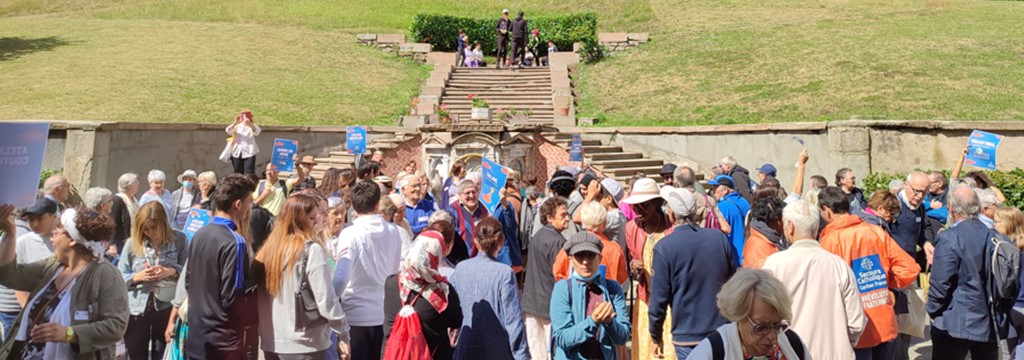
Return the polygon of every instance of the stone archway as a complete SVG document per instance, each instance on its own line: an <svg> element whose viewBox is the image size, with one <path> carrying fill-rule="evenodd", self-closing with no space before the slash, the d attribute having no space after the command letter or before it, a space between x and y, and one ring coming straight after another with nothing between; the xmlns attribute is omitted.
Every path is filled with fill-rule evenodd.
<svg viewBox="0 0 1024 360"><path fill-rule="evenodd" d="M483 154L471 153L470 154L466 154L458 158L457 161L461 160L467 164L467 172L472 172L481 170Z"/></svg>

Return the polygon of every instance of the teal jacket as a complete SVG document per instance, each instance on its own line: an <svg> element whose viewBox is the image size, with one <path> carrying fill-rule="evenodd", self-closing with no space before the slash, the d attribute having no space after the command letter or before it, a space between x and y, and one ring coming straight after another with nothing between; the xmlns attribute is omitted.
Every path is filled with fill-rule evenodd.
<svg viewBox="0 0 1024 360"><path fill-rule="evenodd" d="M631 339L631 327L628 317L623 291L620 285L612 281L607 281L602 278L595 280L597 285L603 290L604 301L611 302L615 311L615 318L608 324L596 324L591 317L586 315L586 291L584 283L576 279L570 278L556 282L551 297L550 310L551 322L554 344L554 359L583 359L578 353L578 347L588 339L597 335L602 346L602 350L605 359L616 359L614 345L623 345ZM571 292L568 286L572 286Z"/></svg>

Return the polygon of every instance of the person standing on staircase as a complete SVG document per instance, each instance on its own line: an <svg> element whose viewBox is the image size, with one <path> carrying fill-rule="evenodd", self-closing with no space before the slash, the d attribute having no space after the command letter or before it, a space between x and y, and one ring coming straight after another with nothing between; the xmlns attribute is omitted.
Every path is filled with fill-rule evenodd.
<svg viewBox="0 0 1024 360"><path fill-rule="evenodd" d="M463 66L465 62L464 50L469 45L464 43L464 39L466 36L464 29L460 28L457 40L457 44L456 61L455 66L458 67Z"/></svg>
<svg viewBox="0 0 1024 360"><path fill-rule="evenodd" d="M500 68L503 63L507 66L509 32L512 26L512 22L509 18L509 9L504 9L502 13L502 18L498 20L496 27L498 34L498 43L496 67Z"/></svg>
<svg viewBox="0 0 1024 360"><path fill-rule="evenodd" d="M528 32L527 22L524 18L524 11L519 11L517 18L512 23L512 54L509 62L517 65L521 67L525 60L526 35Z"/></svg>

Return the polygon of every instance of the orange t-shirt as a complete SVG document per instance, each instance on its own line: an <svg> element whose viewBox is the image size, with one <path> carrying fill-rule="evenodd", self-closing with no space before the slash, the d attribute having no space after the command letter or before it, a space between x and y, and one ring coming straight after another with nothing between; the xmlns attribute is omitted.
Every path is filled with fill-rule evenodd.
<svg viewBox="0 0 1024 360"><path fill-rule="evenodd" d="M595 234L601 239L603 246L601 255L602 259L601 264L606 266L606 270L605 275L607 279L611 279L620 284L624 283L627 279L629 275L627 270L625 256L620 246L616 243L607 239L603 234ZM556 282L569 277L571 264L565 251L559 251L552 269Z"/></svg>
<svg viewBox="0 0 1024 360"><path fill-rule="evenodd" d="M898 330L897 318L895 313L893 296L888 289L899 289L907 287L917 279L920 269L915 259L911 257L880 227L864 223L857 215L844 215L830 223L823 229L820 239L820 245L826 250L846 260L852 267L868 323L855 348L860 349L872 347L896 338Z"/></svg>

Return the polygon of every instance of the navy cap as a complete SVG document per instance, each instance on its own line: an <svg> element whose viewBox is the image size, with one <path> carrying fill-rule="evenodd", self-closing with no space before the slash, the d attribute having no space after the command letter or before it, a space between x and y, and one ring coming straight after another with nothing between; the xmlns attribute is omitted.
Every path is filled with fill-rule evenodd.
<svg viewBox="0 0 1024 360"><path fill-rule="evenodd" d="M777 170L775 166L769 163L766 163L760 167L756 169L756 170L769 176L776 176L777 174Z"/></svg>
<svg viewBox="0 0 1024 360"><path fill-rule="evenodd" d="M732 177L728 175L717 175L712 181L708 181L708 185L715 186L725 186L731 189L735 189L734 183Z"/></svg>
<svg viewBox="0 0 1024 360"><path fill-rule="evenodd" d="M675 164L669 163L667 163L663 165L659 174L673 174L677 167Z"/></svg>
<svg viewBox="0 0 1024 360"><path fill-rule="evenodd" d="M25 208L24 213L28 214L29 213L36 215L41 215L49 213L52 214L56 214L58 211L58 206L54 201L44 197L39 197L34 204L29 206Z"/></svg>

